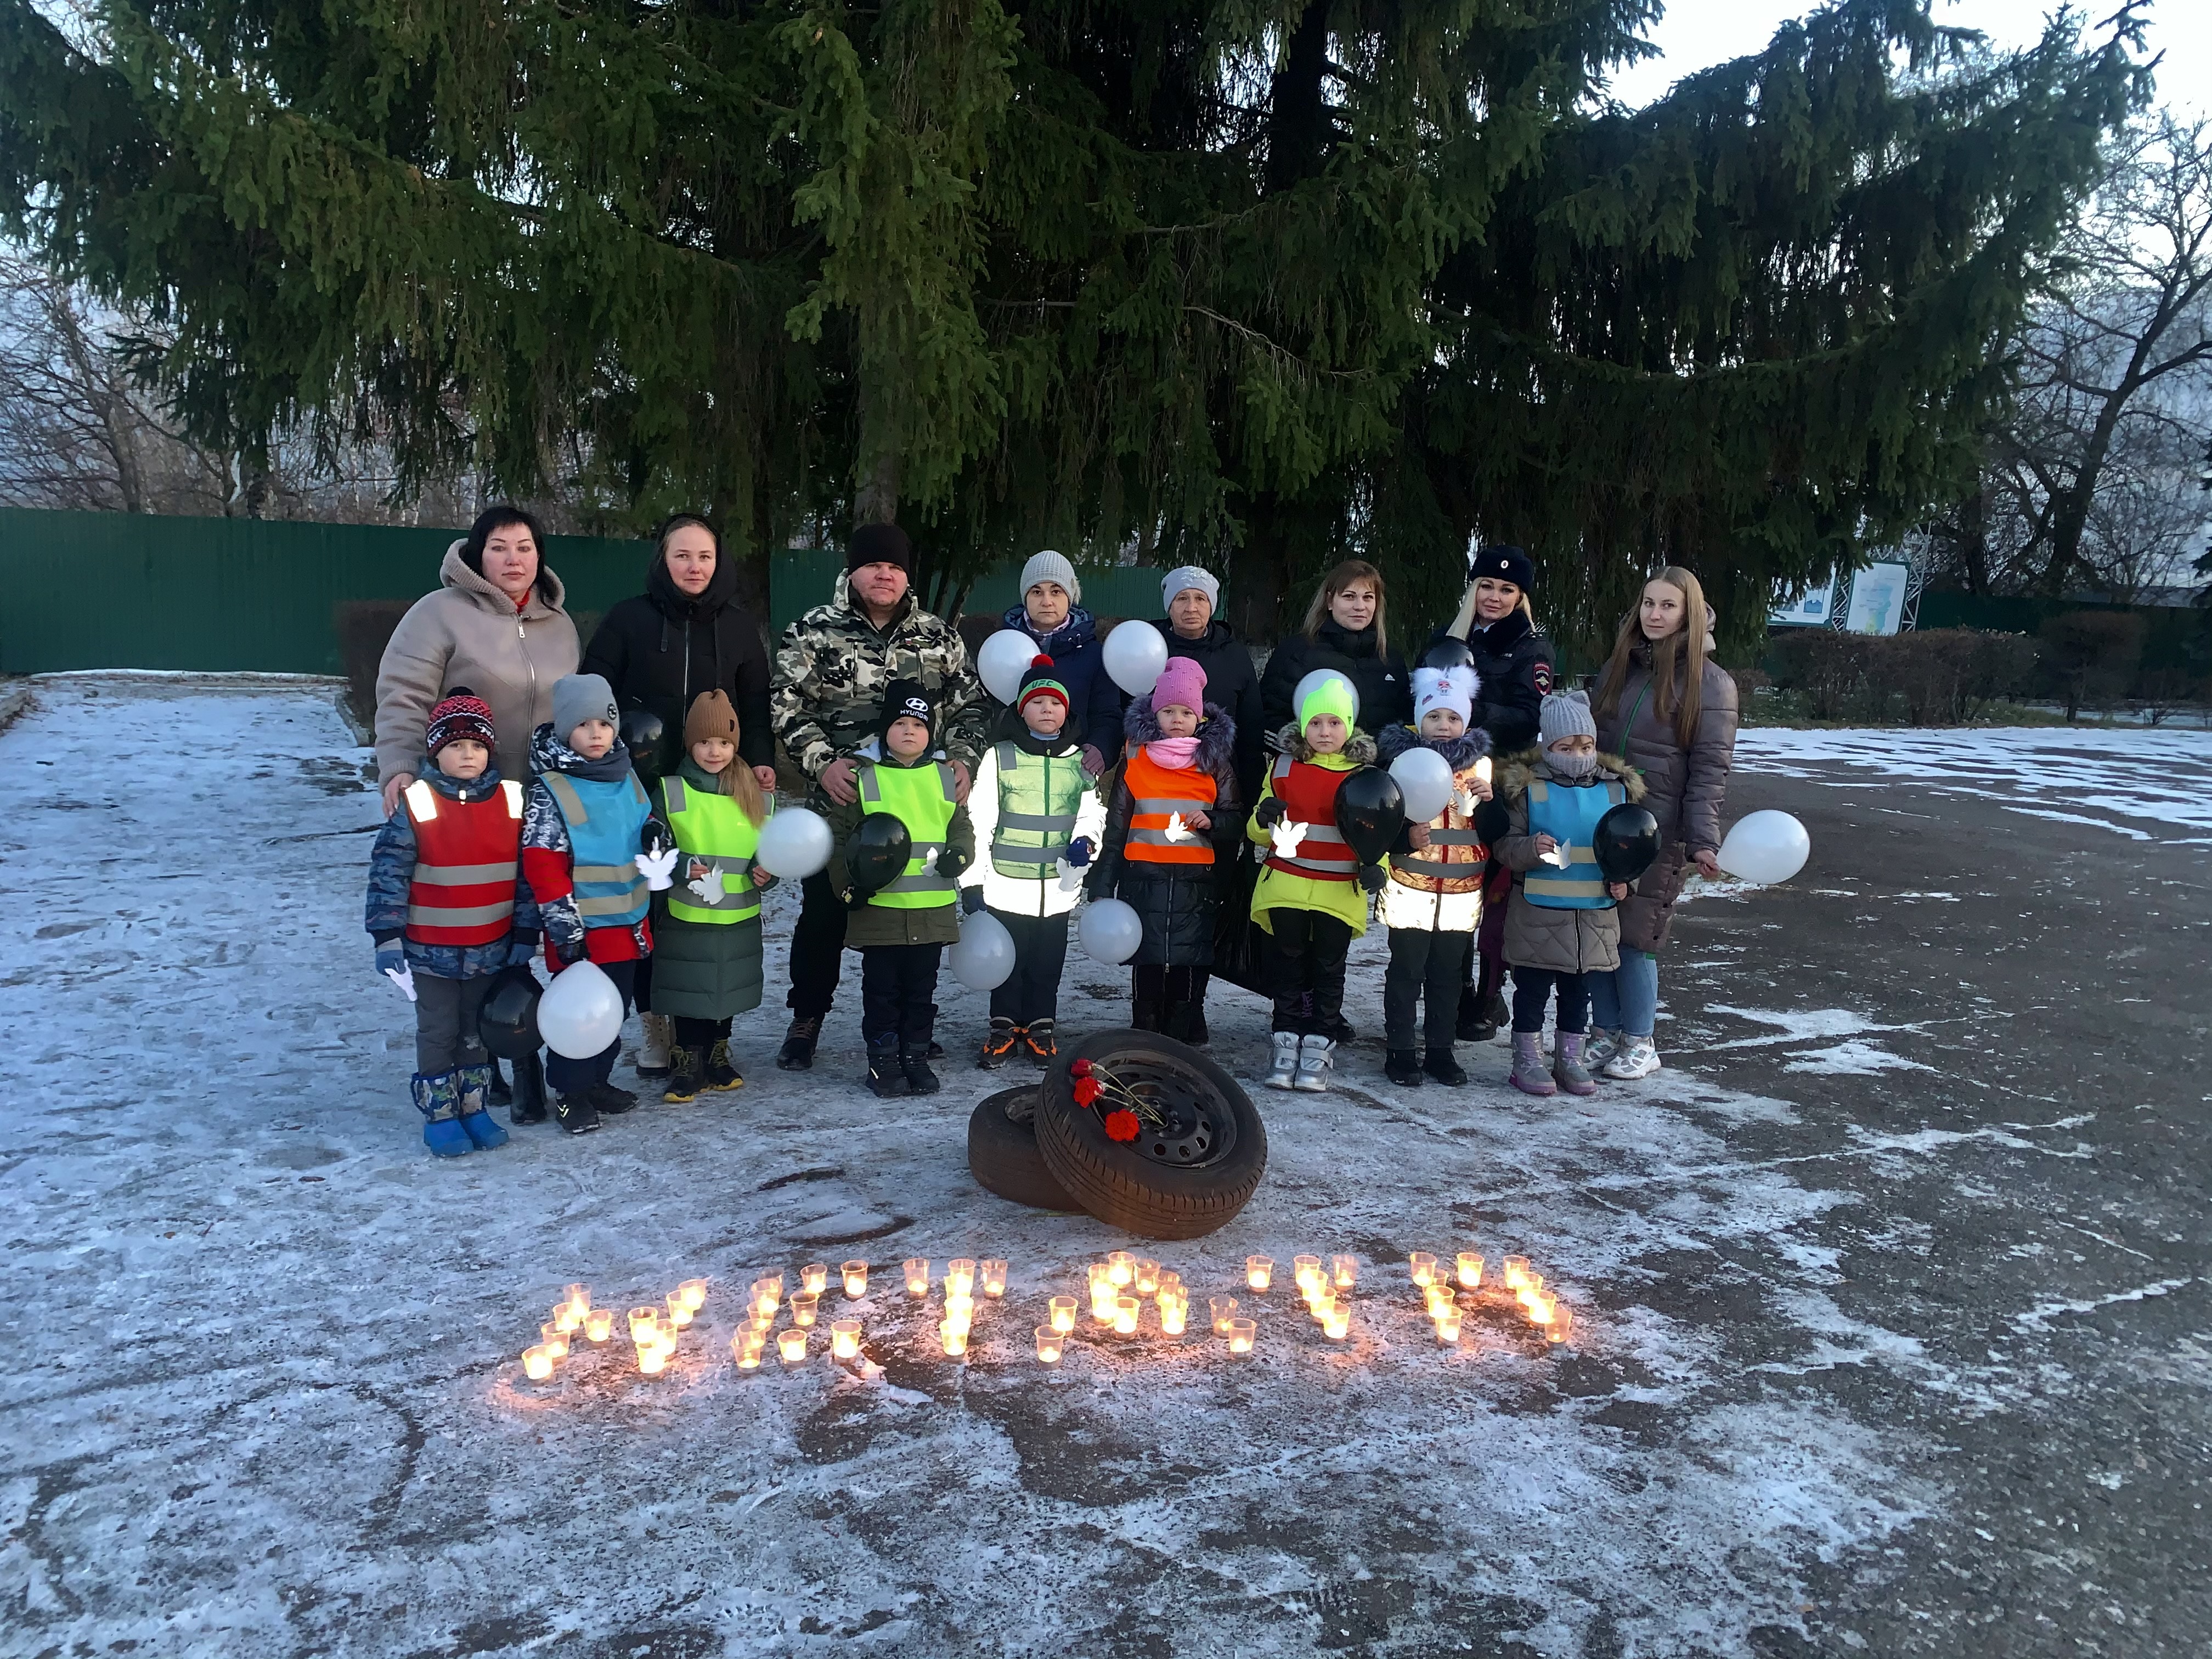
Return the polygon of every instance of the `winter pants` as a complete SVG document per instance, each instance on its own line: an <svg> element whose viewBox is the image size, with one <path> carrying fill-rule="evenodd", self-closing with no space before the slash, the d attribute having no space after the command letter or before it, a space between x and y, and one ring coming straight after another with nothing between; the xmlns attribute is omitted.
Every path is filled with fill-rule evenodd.
<svg viewBox="0 0 2212 1659"><path fill-rule="evenodd" d="M608 1082L621 1047L620 1031L600 1054L584 1059L572 1059L550 1048L546 1049L545 1079L556 1094L571 1095ZM598 963L615 986L622 1000L625 1019L630 1008L635 985L636 960Z"/></svg>
<svg viewBox="0 0 2212 1659"><path fill-rule="evenodd" d="M790 986L787 1004L796 1018L819 1018L830 1012L838 988L848 918L847 908L833 890L827 871L805 878L802 884L802 909L791 936L789 950Z"/></svg>
<svg viewBox="0 0 2212 1659"><path fill-rule="evenodd" d="M416 1072L432 1078L455 1067L485 1065L489 1058L478 1032L478 1012L494 976L483 975L465 979L440 978L417 970L414 975L416 1027Z"/></svg>
<svg viewBox="0 0 2212 1659"><path fill-rule="evenodd" d="M1516 966L1511 968L1514 987L1512 1029L1516 1034L1542 1031L1546 1006L1555 986L1558 993L1557 1029L1574 1034L1588 1030L1590 975L1559 973L1549 970Z"/></svg>
<svg viewBox="0 0 2212 1659"><path fill-rule="evenodd" d="M1588 975L1590 986L1593 1023L1601 1030L1622 1031L1632 1037L1650 1038L1654 1033L1658 994L1656 956L1624 946L1620 949L1620 969L1610 972L1594 972Z"/></svg>
<svg viewBox="0 0 2212 1659"><path fill-rule="evenodd" d="M1267 912L1271 927L1264 956L1273 1000L1273 1030L1303 1035L1324 1035L1341 1016L1346 958L1353 933L1350 923L1324 912L1277 907Z"/></svg>
<svg viewBox="0 0 2212 1659"><path fill-rule="evenodd" d="M1385 978L1386 1048L1391 1052L1410 1052L1415 1049L1415 1010L1417 1000L1423 1006L1423 1034L1429 1051L1449 1050L1454 1040L1463 974L1473 935L1464 932L1442 932L1392 927L1389 932L1390 958Z"/></svg>
<svg viewBox="0 0 2212 1659"><path fill-rule="evenodd" d="M933 943L868 947L862 950L862 1034L872 1047L882 1039L894 1036L903 1048L926 1049L931 1039L934 1012L933 993L943 946Z"/></svg>
<svg viewBox="0 0 2212 1659"><path fill-rule="evenodd" d="M1475 947L1466 970L1470 983L1479 969L1480 976L1478 990L1486 995L1496 990L1504 979L1503 956L1504 929L1511 887L1511 873L1500 866L1492 866L1492 874L1485 882L1481 917L1475 939Z"/></svg>
<svg viewBox="0 0 2212 1659"><path fill-rule="evenodd" d="M1132 1028L1160 1032L1182 1042L1197 1034L1202 1022L1202 1004L1212 970L1204 968L1158 964L1138 964L1132 969Z"/></svg>
<svg viewBox="0 0 2212 1659"><path fill-rule="evenodd" d="M1058 995L1067 951L1070 916L1068 913L1038 917L1010 913L993 908L988 913L1004 925L1012 938L1017 953L1013 975L991 994L990 1012L993 1017L1007 1018L1022 1030L1040 1020L1056 1020Z"/></svg>
<svg viewBox="0 0 2212 1659"><path fill-rule="evenodd" d="M716 1020L678 1016L673 1018L673 1032L675 1045L684 1048L709 1048L718 1041L726 1041L731 1035L732 1019L727 1018Z"/></svg>

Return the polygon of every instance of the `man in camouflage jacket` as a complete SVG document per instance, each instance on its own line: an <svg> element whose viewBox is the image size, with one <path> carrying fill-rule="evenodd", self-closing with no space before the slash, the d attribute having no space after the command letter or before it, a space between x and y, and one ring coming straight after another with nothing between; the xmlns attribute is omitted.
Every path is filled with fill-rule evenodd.
<svg viewBox="0 0 2212 1659"><path fill-rule="evenodd" d="M872 742L879 726L883 690L894 679L920 680L941 702L945 757L955 765L959 794L963 800L982 750L987 705L963 640L951 624L921 609L910 588L911 549L904 532L890 525L869 525L854 531L838 591L830 604L811 609L786 630L778 651L770 695L771 721L790 758L816 783L817 808L846 805L855 798L852 757ZM823 1019L835 1001L847 915L825 873L807 878L790 950L792 1024L777 1060L783 1069L810 1069Z"/></svg>

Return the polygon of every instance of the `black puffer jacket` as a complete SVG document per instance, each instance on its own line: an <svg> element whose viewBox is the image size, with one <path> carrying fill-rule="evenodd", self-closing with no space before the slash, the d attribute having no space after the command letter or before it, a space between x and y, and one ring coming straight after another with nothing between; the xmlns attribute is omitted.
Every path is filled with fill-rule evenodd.
<svg viewBox="0 0 2212 1659"><path fill-rule="evenodd" d="M720 689L729 696L739 716L741 758L749 765L773 765L775 746L769 706L770 663L755 617L734 601L738 574L733 560L720 557L708 587L695 599L677 588L658 550L649 563L646 593L619 601L605 614L584 653L580 672L604 675L623 710L642 708L660 716L665 729L659 772L672 775L680 757L682 729L692 699L708 690Z"/></svg>
<svg viewBox="0 0 2212 1659"><path fill-rule="evenodd" d="M1256 797L1263 761L1262 737L1267 727L1261 699L1259 677L1249 650L1224 623L1212 622L1203 636L1194 641L1182 637L1167 619L1154 619L1152 625L1162 634L1171 658L1187 658L1196 661L1207 675L1206 697L1230 714L1235 727L1233 754L1241 799L1249 801Z"/></svg>
<svg viewBox="0 0 2212 1659"><path fill-rule="evenodd" d="M1298 682L1309 672L1323 668L1341 673L1356 688L1359 700L1356 725L1369 732L1389 725L1410 723L1413 713L1409 671L1402 655L1377 653L1373 626L1354 633L1340 627L1332 617L1322 620L1315 641L1308 641L1302 632L1286 635L1277 647L1260 682L1263 716L1269 732L1295 722L1292 696Z"/></svg>
<svg viewBox="0 0 2212 1659"><path fill-rule="evenodd" d="M1480 683L1470 726L1487 732L1493 753L1513 754L1534 744L1539 734L1540 700L1553 690L1553 647L1547 635L1534 627L1525 612L1517 608L1486 628L1471 628L1466 639ZM1449 636L1442 629L1431 638L1431 646Z"/></svg>
<svg viewBox="0 0 2212 1659"><path fill-rule="evenodd" d="M1127 860L1124 855L1135 805L1124 775L1117 774L1109 809L1102 849L1085 886L1089 897L1116 896L1134 908L1143 924L1142 942L1130 965L1212 966L1218 885L1229 863L1241 854L1247 809L1238 791L1234 766L1235 722L1218 704L1207 700L1193 765L1213 776L1217 793L1206 836L1215 853L1212 865L1182 865ZM1124 715L1124 732L1131 748L1163 737L1146 696L1134 701Z"/></svg>

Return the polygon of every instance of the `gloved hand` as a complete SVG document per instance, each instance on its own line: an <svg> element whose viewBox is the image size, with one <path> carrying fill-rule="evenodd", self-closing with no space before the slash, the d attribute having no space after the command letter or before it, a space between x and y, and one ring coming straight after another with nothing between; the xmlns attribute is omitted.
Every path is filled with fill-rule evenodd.
<svg viewBox="0 0 2212 1659"><path fill-rule="evenodd" d="M404 948L400 938L395 937L389 939L380 939L376 942L374 954L374 968L379 974L394 975L406 967Z"/></svg>
<svg viewBox="0 0 2212 1659"><path fill-rule="evenodd" d="M509 935L508 965L528 964L535 957L541 942L540 930L527 928L515 928Z"/></svg>
<svg viewBox="0 0 2212 1659"><path fill-rule="evenodd" d="M665 890L673 884L672 873L678 855L677 849L671 845L657 852L641 852L634 857L634 865L647 879L648 889L653 891Z"/></svg>
<svg viewBox="0 0 2212 1659"><path fill-rule="evenodd" d="M967 855L949 847L940 852L934 862L935 872L939 877L956 878L964 872L969 866L969 860Z"/></svg>
<svg viewBox="0 0 2212 1659"><path fill-rule="evenodd" d="M587 953L584 939L580 936L571 942L556 939L553 944L552 951L556 963L563 969L584 959Z"/></svg>
<svg viewBox="0 0 2212 1659"><path fill-rule="evenodd" d="M1069 866L1079 869L1086 866L1091 860L1095 851L1089 837L1077 837L1070 843L1064 860Z"/></svg>
<svg viewBox="0 0 2212 1659"><path fill-rule="evenodd" d="M717 903L724 895L724 878L719 866L710 866L703 873L685 884L687 887L702 906L712 906Z"/></svg>
<svg viewBox="0 0 2212 1659"><path fill-rule="evenodd" d="M1371 895L1381 891L1388 881L1387 872L1382 866L1374 864L1362 866L1358 877L1359 884L1364 891Z"/></svg>
<svg viewBox="0 0 2212 1659"><path fill-rule="evenodd" d="M1261 801L1254 814L1254 819L1262 830L1271 829L1283 818L1287 809L1279 797L1269 795Z"/></svg>
<svg viewBox="0 0 2212 1659"><path fill-rule="evenodd" d="M866 908L871 896L862 894L853 889L848 888L842 896L842 902L847 910L856 912Z"/></svg>
<svg viewBox="0 0 2212 1659"><path fill-rule="evenodd" d="M963 888L960 895L960 905L964 915L972 915L982 911L986 907L986 899L981 886Z"/></svg>
<svg viewBox="0 0 2212 1659"><path fill-rule="evenodd" d="M1270 831L1270 839L1275 852L1285 858L1294 857L1307 832L1307 825L1296 820L1276 823Z"/></svg>
<svg viewBox="0 0 2212 1659"><path fill-rule="evenodd" d="M645 852L657 855L672 848L675 845L672 836L658 818L649 817L642 830L641 845Z"/></svg>

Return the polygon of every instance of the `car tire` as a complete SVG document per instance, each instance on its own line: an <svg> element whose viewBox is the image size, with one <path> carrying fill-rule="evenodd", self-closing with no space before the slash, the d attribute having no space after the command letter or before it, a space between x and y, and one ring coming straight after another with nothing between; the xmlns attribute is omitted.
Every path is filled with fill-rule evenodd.
<svg viewBox="0 0 2212 1659"><path fill-rule="evenodd" d="M1032 1207L1079 1214L1083 1208L1054 1176L1040 1155L1034 1128L1035 1107L1040 1092L1036 1084L997 1091L979 1103L969 1120L968 1153L970 1169L980 1185L998 1196Z"/></svg>

